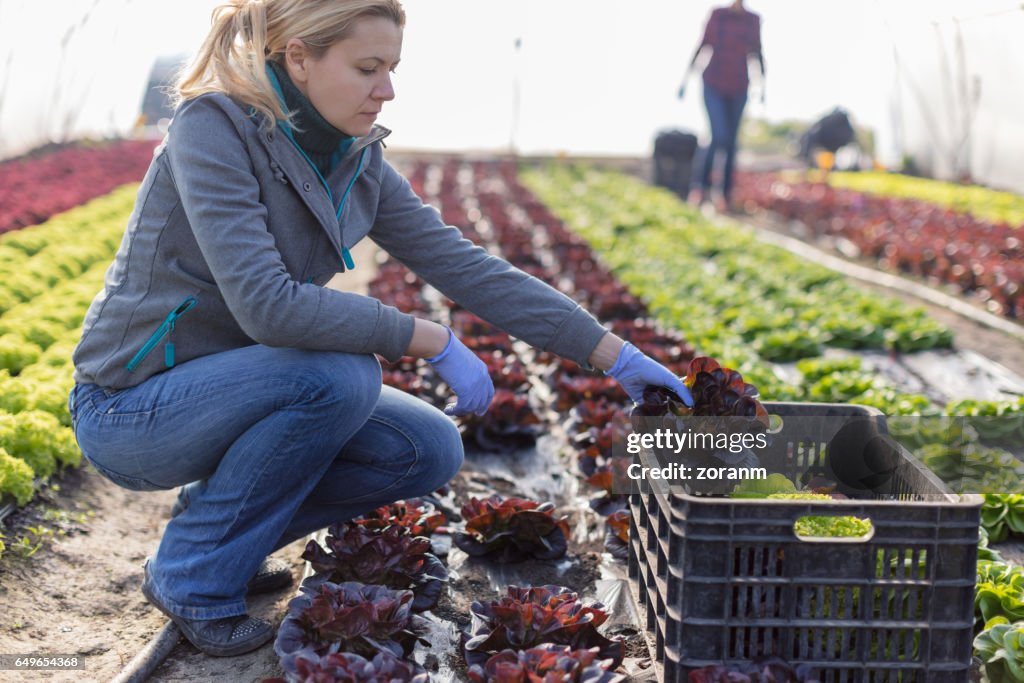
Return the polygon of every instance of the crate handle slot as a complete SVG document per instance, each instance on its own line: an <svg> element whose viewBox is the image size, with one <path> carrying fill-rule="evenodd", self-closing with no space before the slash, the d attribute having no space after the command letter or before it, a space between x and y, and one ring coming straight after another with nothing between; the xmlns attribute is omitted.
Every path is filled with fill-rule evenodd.
<svg viewBox="0 0 1024 683"><path fill-rule="evenodd" d="M801 541L811 543L867 543L874 537L875 528L870 518L858 517L847 515L818 515L804 515L795 520L793 526L794 535Z"/></svg>

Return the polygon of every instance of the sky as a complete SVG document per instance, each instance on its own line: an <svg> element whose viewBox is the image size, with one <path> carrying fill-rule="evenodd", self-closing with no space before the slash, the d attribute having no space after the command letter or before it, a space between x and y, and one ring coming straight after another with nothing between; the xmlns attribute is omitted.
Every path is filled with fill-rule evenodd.
<svg viewBox="0 0 1024 683"><path fill-rule="evenodd" d="M691 78L683 101L675 96L711 8L722 3L698 0L404 0L407 17L402 61L395 79L397 98L386 105L379 122L393 129L391 146L403 148L647 156L658 132L671 127L691 130L706 140L707 126L697 77ZM963 128L964 99L949 83L958 84L960 70L982 82L972 125L1004 136L1021 136L1014 123L1024 118L1024 88L1020 88L1024 7L1014 0L748 0L746 6L762 16L762 39L768 74L764 104L754 87L746 116L778 121L786 119L814 120L838 105L847 108L856 123L876 130L879 156L893 160L916 138L930 138L933 150L954 144ZM16 153L46 138L91 131L101 135L128 130L136 117L149 70L156 56L192 52L204 37L215 0L0 0L0 158ZM987 142L972 149L980 166L1007 166L1005 145ZM959 69L955 42L958 28L965 41L965 69Z"/></svg>

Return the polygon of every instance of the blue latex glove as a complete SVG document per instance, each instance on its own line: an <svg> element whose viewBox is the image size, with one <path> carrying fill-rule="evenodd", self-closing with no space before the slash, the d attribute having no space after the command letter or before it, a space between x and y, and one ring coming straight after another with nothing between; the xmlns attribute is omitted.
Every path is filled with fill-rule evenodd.
<svg viewBox="0 0 1024 683"><path fill-rule="evenodd" d="M614 378L623 388L635 403L642 403L644 388L648 385L660 386L674 391L688 407L692 407L693 400L690 392L681 379L666 368L643 353L627 341L620 351L615 363L605 374Z"/></svg>
<svg viewBox="0 0 1024 683"><path fill-rule="evenodd" d="M456 403L447 405L443 412L448 415L463 415L471 412L480 415L485 414L494 396L494 387L485 363L481 360L456 337L449 328L449 340L444 350L436 356L426 359L457 396Z"/></svg>

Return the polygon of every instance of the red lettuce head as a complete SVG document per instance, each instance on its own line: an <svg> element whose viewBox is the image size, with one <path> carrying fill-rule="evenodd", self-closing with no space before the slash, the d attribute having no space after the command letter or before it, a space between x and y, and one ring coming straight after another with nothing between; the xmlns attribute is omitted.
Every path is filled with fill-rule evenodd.
<svg viewBox="0 0 1024 683"><path fill-rule="evenodd" d="M472 666L467 674L473 683L514 683L522 681L541 681L545 683L620 683L628 679L625 675L610 672L612 659L599 660L600 650L596 648L574 650L568 646L547 644L521 651L505 650L489 657L485 664Z"/></svg>
<svg viewBox="0 0 1024 683"><path fill-rule="evenodd" d="M430 609L435 606L448 575L444 564L430 552L431 544L429 538L413 536L405 527L394 525L375 530L351 521L330 526L326 550L313 540L308 542L302 558L310 562L315 572L333 583L353 581L370 584L379 584L394 589L412 589L415 595L412 608L418 611Z"/></svg>
<svg viewBox="0 0 1024 683"><path fill-rule="evenodd" d="M352 521L369 529L381 529L395 525L408 529L413 536L429 536L440 527L447 523L447 518L443 512L436 510L435 506L429 502L418 498L399 501L380 507Z"/></svg>
<svg viewBox="0 0 1024 683"><path fill-rule="evenodd" d="M541 504L531 500L512 497L505 499L497 495L481 500L473 498L461 508L461 512L465 522L465 531L453 534L453 542L467 554L478 557L486 556L507 561L521 561L529 559L558 559L566 554L569 529L567 518L556 518L553 513L555 507L550 503Z"/></svg>
<svg viewBox="0 0 1024 683"><path fill-rule="evenodd" d="M288 611L278 631L274 647L286 672L294 674L297 658L311 654L322 656L341 651L372 657L384 650L400 657L408 654L426 630L426 621L412 613L413 592L408 590L394 590L381 586L350 582L337 584L318 580L302 583L300 595L289 602Z"/></svg>
<svg viewBox="0 0 1024 683"><path fill-rule="evenodd" d="M585 604L580 602L577 593L568 588L548 585L536 587L508 587L506 597L488 603L474 602L471 607L472 631L466 638L463 649L469 665L484 665L490 656L507 649L523 650L545 644L567 645L574 649L597 648L599 658L611 660L610 669L621 664L624 652L622 639L609 640L596 630L609 616L600 602Z"/></svg>
<svg viewBox="0 0 1024 683"><path fill-rule="evenodd" d="M310 654L296 657L292 660L293 670L286 679L264 679L261 683L429 683L429 674L417 670L416 666L395 656L389 652L380 652L370 660L350 652L337 652L320 657L314 654Z"/></svg>

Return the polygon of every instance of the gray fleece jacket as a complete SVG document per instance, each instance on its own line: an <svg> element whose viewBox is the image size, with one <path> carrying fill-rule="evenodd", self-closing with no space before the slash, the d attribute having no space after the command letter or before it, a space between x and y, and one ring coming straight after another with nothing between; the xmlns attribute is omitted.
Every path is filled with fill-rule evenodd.
<svg viewBox="0 0 1024 683"><path fill-rule="evenodd" d="M82 337L73 355L76 381L117 389L136 385L157 373L195 358L253 344L369 354L394 360L402 356L413 334L413 317L370 297L323 288L332 275L344 271L349 249L367 236L435 288L487 321L538 348L584 363L607 330L571 299L466 240L456 228L444 225L437 210L423 203L405 179L383 158L381 140L390 132L380 127L354 141L331 173L323 180L281 127L262 131L248 111L224 94L208 94L182 104L141 185L121 246L85 318Z"/></svg>

